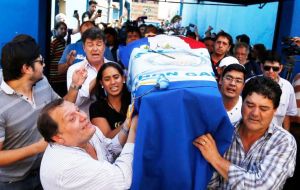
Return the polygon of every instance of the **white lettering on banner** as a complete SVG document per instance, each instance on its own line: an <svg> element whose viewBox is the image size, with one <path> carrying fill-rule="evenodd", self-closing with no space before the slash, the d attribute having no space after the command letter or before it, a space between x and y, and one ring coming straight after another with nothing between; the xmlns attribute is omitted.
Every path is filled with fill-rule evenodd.
<svg viewBox="0 0 300 190"><path fill-rule="evenodd" d="M133 93L139 86L146 85L155 85L159 76L163 75L165 78L171 82L184 81L215 81L215 79L210 60L209 55L206 49L202 50L201 49L175 50L163 50L161 49L150 52L146 49L141 49L137 48L132 51L129 68L128 83L129 88L133 88L131 90Z"/></svg>

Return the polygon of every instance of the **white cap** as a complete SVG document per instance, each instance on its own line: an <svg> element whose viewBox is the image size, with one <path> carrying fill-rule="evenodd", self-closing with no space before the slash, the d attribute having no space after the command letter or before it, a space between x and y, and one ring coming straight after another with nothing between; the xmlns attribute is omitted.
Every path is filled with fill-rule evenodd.
<svg viewBox="0 0 300 190"><path fill-rule="evenodd" d="M56 22L65 22L66 18L66 15L62 13L60 13L56 15L55 18Z"/></svg>
<svg viewBox="0 0 300 190"><path fill-rule="evenodd" d="M235 57L231 56L226 56L228 57L223 58L220 63L219 66L221 68L225 66L228 66L232 64L241 64L239 62Z"/></svg>

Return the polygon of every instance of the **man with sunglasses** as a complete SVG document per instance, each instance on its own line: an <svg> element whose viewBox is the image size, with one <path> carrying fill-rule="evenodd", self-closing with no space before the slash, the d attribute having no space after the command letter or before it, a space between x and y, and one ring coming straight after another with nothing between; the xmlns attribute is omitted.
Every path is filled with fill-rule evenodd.
<svg viewBox="0 0 300 190"><path fill-rule="evenodd" d="M273 118L272 122L277 125L282 126L287 130L289 130L290 126L290 116L293 116L297 114L297 107L294 89L293 88L289 81L286 80L280 77L279 74L282 70L283 69L283 65L281 63L281 57L276 53L271 51L267 51L264 58L262 62L261 68L263 72L263 75L272 79L277 82L280 86L282 90L282 96L281 94L280 104Z"/></svg>
<svg viewBox="0 0 300 190"><path fill-rule="evenodd" d="M0 86L0 190L37 190L42 189L39 177L39 169L42 156L47 144L43 139L36 126L37 119L41 110L45 105L53 100L60 98L53 90L43 74L43 69L45 65L43 58L40 54L40 48L34 39L27 35L18 35L11 41L4 45L1 56L2 62L2 69L3 79ZM78 70L72 79L73 84L78 86L82 84L86 78L86 72ZM66 100L75 102L78 91L76 89L70 89L68 93L65 97Z"/></svg>

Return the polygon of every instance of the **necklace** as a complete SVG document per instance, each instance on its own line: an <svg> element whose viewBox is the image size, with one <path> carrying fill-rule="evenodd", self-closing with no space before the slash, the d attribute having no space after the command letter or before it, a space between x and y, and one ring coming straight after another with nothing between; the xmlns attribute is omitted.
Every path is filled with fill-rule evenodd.
<svg viewBox="0 0 300 190"><path fill-rule="evenodd" d="M107 102L110 107L115 111L119 113L121 112L121 107L119 111L115 108L109 100L107 97Z"/></svg>

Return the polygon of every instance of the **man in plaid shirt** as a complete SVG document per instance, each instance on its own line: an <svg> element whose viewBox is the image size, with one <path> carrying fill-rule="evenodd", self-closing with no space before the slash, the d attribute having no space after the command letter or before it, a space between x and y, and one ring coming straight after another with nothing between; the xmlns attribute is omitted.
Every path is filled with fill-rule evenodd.
<svg viewBox="0 0 300 190"><path fill-rule="evenodd" d="M243 102L242 107L242 119L237 125L230 148L223 157L219 154L213 137L209 134L203 135L197 138L193 143L200 151L205 159L214 167L216 171L208 187L210 189L282 189L287 178L292 176L294 172L297 148L295 140L291 134L280 126L271 123L273 117L279 104L282 91L277 83L271 79L263 77L256 77L249 80L246 84L242 93Z"/></svg>

